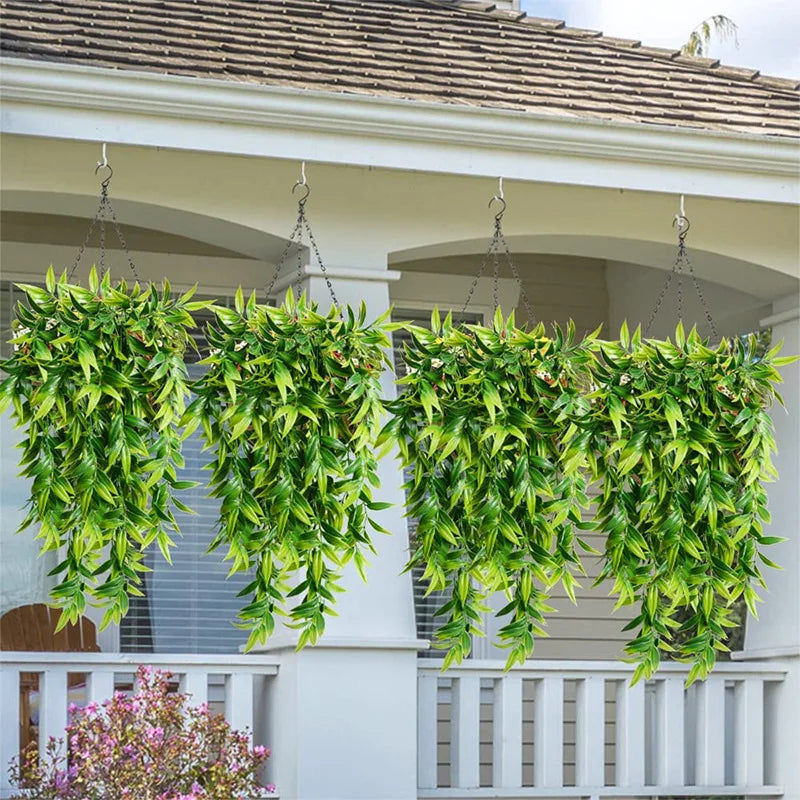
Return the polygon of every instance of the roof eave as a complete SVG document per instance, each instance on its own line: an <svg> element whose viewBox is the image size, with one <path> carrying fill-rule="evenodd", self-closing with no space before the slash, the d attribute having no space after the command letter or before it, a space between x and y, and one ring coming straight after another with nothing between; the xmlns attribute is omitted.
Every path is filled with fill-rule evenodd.
<svg viewBox="0 0 800 800"><path fill-rule="evenodd" d="M335 93L1 57L3 103L0 119L4 133L128 144L454 174L509 177L517 179L797 204L800 140L794 139L537 114L491 108L431 103L355 94Z"/></svg>

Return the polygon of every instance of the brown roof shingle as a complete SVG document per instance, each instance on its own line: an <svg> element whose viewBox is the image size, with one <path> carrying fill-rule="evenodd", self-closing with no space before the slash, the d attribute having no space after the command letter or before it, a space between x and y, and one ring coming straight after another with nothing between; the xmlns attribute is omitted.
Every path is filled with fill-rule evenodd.
<svg viewBox="0 0 800 800"><path fill-rule="evenodd" d="M796 81L762 76L755 70L719 66L714 60L683 57L676 51L642 47L638 42L604 37L598 32L567 28L562 23L494 9L493 4L448 0L122 0L0 0L0 53L5 56L328 91L497 108L567 116L777 136L800 137L800 87Z"/></svg>

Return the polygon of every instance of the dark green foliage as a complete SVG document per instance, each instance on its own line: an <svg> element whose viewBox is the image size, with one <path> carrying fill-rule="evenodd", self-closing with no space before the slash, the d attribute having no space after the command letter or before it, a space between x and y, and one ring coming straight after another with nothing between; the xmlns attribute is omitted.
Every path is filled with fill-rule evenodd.
<svg viewBox="0 0 800 800"><path fill-rule="evenodd" d="M781 345L760 357L757 337L723 342L712 348L693 330L686 336L680 323L673 341L641 340L638 330L631 338L624 326L619 342L596 342L599 358L594 370L596 386L590 397L594 411L580 425L591 434L602 491L597 510L597 528L607 534L604 566L599 580L612 579L619 606L638 603L639 614L628 627L637 629L637 636L625 648L637 665L635 681L656 671L663 650L691 664L688 682L707 675L735 622L732 618L733 603L742 596L753 615L757 598L754 584L764 585L759 563L774 566L761 549L781 539L763 534L763 525L769 518L763 481L776 477L770 456L775 446L768 409L776 395L773 385L781 380L775 368L794 359L775 357Z"/></svg>
<svg viewBox="0 0 800 800"><path fill-rule="evenodd" d="M87 594L107 609L102 623L118 622L128 609L128 595L138 594L144 549L155 541L169 561L170 533L178 531L171 507L183 507L172 492L192 485L176 479L176 468L183 465L176 423L182 416L187 393L184 354L194 322L189 312L206 304L188 302L192 292L173 300L166 282L162 292L121 283L113 288L108 272L100 281L92 268L88 289L69 284L65 274L56 282L52 269L47 272L46 289L20 284L28 302L18 306L13 355L0 366L8 374L0 386L0 412L12 403L17 424L25 427L21 474L32 479L28 514L21 528L39 524L43 551L64 549L65 559L52 571L62 579L51 594L63 610L59 626L75 621L85 610Z"/></svg>
<svg viewBox="0 0 800 800"><path fill-rule="evenodd" d="M413 343L405 351L410 374L401 381L407 389L388 406L393 416L381 433L381 442L399 448L404 465L414 471L408 488L408 514L419 518L416 541L408 566L423 565L432 591L448 591L451 600L440 610L448 618L437 634L438 646L450 649L443 664L458 662L470 652L472 634L481 634L479 626L485 598L494 591L504 590L510 602L497 615L508 619L499 633L502 645L510 649L508 665L526 660L533 648L535 636L542 633L548 588L560 580L571 597L575 581L572 572L581 570L574 531L581 526L581 510L588 505L585 474L590 437L570 421L589 412L589 402L581 395L580 386L589 384L589 363L593 357L587 341L575 343L573 326L565 333L556 328L554 338L545 338L543 325L527 333L497 313L492 328L475 325L454 327L449 316L442 324L434 311L431 330L412 326Z"/></svg>
<svg viewBox="0 0 800 800"><path fill-rule="evenodd" d="M372 549L368 526L383 531L367 514L388 505L373 501L371 487L379 486L374 448L383 412L380 376L387 361L384 351L390 344L383 318L367 326L363 303L357 318L348 307L341 319L337 307L324 317L302 297L296 304L290 291L282 308L258 305L253 294L246 303L239 289L235 310L215 307L216 323L208 328L208 341L214 349L205 362L210 369L193 387L197 395L183 417L187 435L201 424L203 435L214 456L210 481L212 495L222 499L218 534L211 549L226 544L233 572L254 570L254 579L241 594L252 596L240 613L241 627L252 630L246 648L265 641L274 629L276 613L290 616L292 626L301 629L299 646L317 641L325 626L324 614L332 614L341 568L351 560L364 576L364 552ZM287 599L302 596L297 604L287 608Z"/></svg>

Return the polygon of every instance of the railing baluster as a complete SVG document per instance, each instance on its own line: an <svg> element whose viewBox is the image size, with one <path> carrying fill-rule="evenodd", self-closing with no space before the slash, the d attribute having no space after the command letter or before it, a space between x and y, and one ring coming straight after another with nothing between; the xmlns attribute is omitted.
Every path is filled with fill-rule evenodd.
<svg viewBox="0 0 800 800"><path fill-rule="evenodd" d="M522 679L509 674L494 682L493 763L493 785L497 787L510 788L519 788L522 784Z"/></svg>
<svg viewBox="0 0 800 800"><path fill-rule="evenodd" d="M438 678L436 674L421 673L418 677L418 716L417 720L418 730L417 748L418 772L418 786L425 789L437 787L438 738L437 734L438 716Z"/></svg>
<svg viewBox="0 0 800 800"><path fill-rule="evenodd" d="M764 776L764 684L761 679L747 677L738 684L736 692L737 717L736 722L735 777L737 786L758 786L762 784ZM789 770L797 765L788 765ZM788 731L783 735L791 735Z"/></svg>
<svg viewBox="0 0 800 800"><path fill-rule="evenodd" d="M563 679L559 677L546 677L537 681L534 705L534 783L537 787L560 788L563 784Z"/></svg>
<svg viewBox="0 0 800 800"><path fill-rule="evenodd" d="M618 682L616 697L617 704L616 723L616 785L622 787L644 786L645 776L645 685L642 681L631 687L626 680Z"/></svg>
<svg viewBox="0 0 800 800"><path fill-rule="evenodd" d="M234 730L242 731L247 730L252 740L253 724L253 675L245 672L234 672L225 677L225 718Z"/></svg>
<svg viewBox="0 0 800 800"><path fill-rule="evenodd" d="M480 784L480 754L479 750L480 732L480 677L468 675L454 679L451 704L452 767L451 782L455 788L478 788Z"/></svg>
<svg viewBox="0 0 800 800"><path fill-rule="evenodd" d="M114 691L114 672L106 670L93 670L87 674L87 692L89 700L101 704L105 701L112 698Z"/></svg>
<svg viewBox="0 0 800 800"><path fill-rule="evenodd" d="M598 676L587 676L578 683L576 703L576 786L597 787L604 785L605 741L605 680Z"/></svg>
<svg viewBox="0 0 800 800"><path fill-rule="evenodd" d="M657 765L657 783L677 787L683 786L685 782L684 712L684 676L670 676L658 681L658 713L659 719Z"/></svg>
<svg viewBox="0 0 800 800"><path fill-rule="evenodd" d="M0 737L0 796L5 797L11 787L7 768L10 760L19 754L20 744L19 736L20 724L20 686L19 669L4 665L0 671Z"/></svg>
<svg viewBox="0 0 800 800"><path fill-rule="evenodd" d="M697 751L696 786L723 786L725 778L725 685L723 677L711 676L698 686Z"/></svg>
<svg viewBox="0 0 800 800"><path fill-rule="evenodd" d="M208 694L208 673L204 670L188 670L182 674L180 682L180 691L191 695L190 703L194 706L198 706L207 702Z"/></svg>
<svg viewBox="0 0 800 800"><path fill-rule="evenodd" d="M47 668L39 676L39 751L42 757L45 753L49 737L64 738L67 719L67 672L65 668Z"/></svg>

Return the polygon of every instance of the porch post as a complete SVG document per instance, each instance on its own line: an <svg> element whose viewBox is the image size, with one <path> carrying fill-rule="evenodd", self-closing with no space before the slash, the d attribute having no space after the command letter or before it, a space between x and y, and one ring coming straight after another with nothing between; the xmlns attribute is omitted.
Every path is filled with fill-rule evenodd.
<svg viewBox="0 0 800 800"><path fill-rule="evenodd" d="M792 735L800 715L800 491L800 361L781 369L784 383L780 388L787 410L777 405L772 412L778 451L774 461L780 480L767 485L771 522L768 533L786 538L785 542L768 548L768 557L783 567L780 571L764 567L763 571L769 588L758 608L759 620L748 618L744 652L733 655L736 660L780 659L789 669L776 703L767 702L767 727L765 731L765 782L783 784L786 797L800 797L800 773L797 769L796 736ZM763 327L772 326L774 343L784 339L783 355L800 355L800 311L797 294L773 303L773 315L760 322Z"/></svg>
<svg viewBox="0 0 800 800"><path fill-rule="evenodd" d="M403 513L402 475L395 460L388 456L380 465L381 486L374 498L393 503L393 507L376 515L392 535L373 534L377 554L369 558L368 583L364 583L353 568L347 568L342 584L347 591L337 597L337 616L326 620L326 632L319 645L294 652L294 631L279 631L265 649L283 653L278 676L270 686L266 709L268 742L272 750L269 779L277 785L282 800L413 800L417 795L417 670L416 655L421 643L416 640L411 579L408 574L401 575L408 549L407 528ZM389 308L389 283L401 276L388 270L328 268L338 300L356 307L364 299L370 321ZM324 313L332 301L324 279L315 268L306 268L303 287ZM385 396L394 397L394 378L388 371L384 377ZM275 287L280 299L290 278Z"/></svg>

